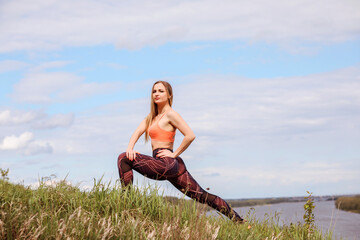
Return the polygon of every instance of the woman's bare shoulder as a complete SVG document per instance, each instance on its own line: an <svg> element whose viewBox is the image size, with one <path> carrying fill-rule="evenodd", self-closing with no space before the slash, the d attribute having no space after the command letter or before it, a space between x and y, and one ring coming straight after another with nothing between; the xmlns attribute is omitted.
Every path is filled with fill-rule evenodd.
<svg viewBox="0 0 360 240"><path fill-rule="evenodd" d="M180 117L181 117L179 113L178 113L172 108L167 112L167 116L170 120L172 119L176 119Z"/></svg>

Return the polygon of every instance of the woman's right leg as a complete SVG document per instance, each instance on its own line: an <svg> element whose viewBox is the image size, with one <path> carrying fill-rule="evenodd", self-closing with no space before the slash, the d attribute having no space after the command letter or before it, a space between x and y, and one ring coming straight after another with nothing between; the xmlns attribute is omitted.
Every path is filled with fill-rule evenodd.
<svg viewBox="0 0 360 240"><path fill-rule="evenodd" d="M201 187L186 169L186 172L179 176L175 178L168 179L177 189L184 193L189 197L201 203L205 203L223 214L234 221L239 222L244 222L244 219L239 216L228 204L225 200L213 194L209 193L203 189Z"/></svg>

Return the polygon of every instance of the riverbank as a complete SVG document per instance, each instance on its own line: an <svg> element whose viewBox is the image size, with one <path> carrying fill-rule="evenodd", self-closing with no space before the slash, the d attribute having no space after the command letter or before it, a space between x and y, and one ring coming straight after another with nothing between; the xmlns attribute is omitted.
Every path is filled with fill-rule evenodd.
<svg viewBox="0 0 360 240"><path fill-rule="evenodd" d="M297 197L289 197L267 198L260 198L238 199L225 199L233 208L249 207L277 204L282 203L297 203L306 202L305 196L301 196ZM333 201L342 196L336 196L327 195L323 196L312 196L313 201L317 202L320 201ZM165 197L167 200L173 203L177 203L179 201L178 198L174 197ZM207 206L207 210L210 211L213 209Z"/></svg>
<svg viewBox="0 0 360 240"><path fill-rule="evenodd" d="M265 205L283 203L289 203L304 202L306 201L305 196L300 196L296 197L288 197L268 198L264 198L244 199L227 199L226 201L234 207L245 207L254 206ZM313 201L317 202L320 201L334 201L341 197L346 197L342 195L325 195L323 196L312 196Z"/></svg>
<svg viewBox="0 0 360 240"><path fill-rule="evenodd" d="M113 184L95 181L91 191L82 191L76 186L72 186L62 181L50 187L41 181L37 190L22 185L10 183L4 176L0 183L0 239L7 239L130 239L263 239L310 239L331 239L331 234L325 235L315 228L310 231L308 227L302 224L296 223L281 226L274 221L259 221L246 216L250 221L245 224L236 224L224 218L217 218L206 216L204 207L199 207L194 201L180 200L177 204L173 204L162 196L158 195L156 188L139 189L134 186L125 190L120 187L118 183L113 187L109 187Z"/></svg>
<svg viewBox="0 0 360 240"><path fill-rule="evenodd" d="M334 239L353 240L360 239L360 230L359 226L360 220L360 214L343 211L335 208L335 201L326 201L317 201L314 203L315 207L313 212L315 216L314 222L318 229L324 233L331 231ZM266 220L270 216L276 216L280 225L283 223L288 225L290 223L299 222L304 223L303 214L304 210L303 208L304 204L301 202L288 202L286 203L281 203L269 205L260 205L256 206L235 208L236 211L241 214L251 212L252 217L262 221ZM217 212L211 211L206 214L216 216Z"/></svg>
<svg viewBox="0 0 360 240"><path fill-rule="evenodd" d="M357 196L346 196L340 197L336 200L335 205L338 209L354 213L360 213L360 195L355 195Z"/></svg>

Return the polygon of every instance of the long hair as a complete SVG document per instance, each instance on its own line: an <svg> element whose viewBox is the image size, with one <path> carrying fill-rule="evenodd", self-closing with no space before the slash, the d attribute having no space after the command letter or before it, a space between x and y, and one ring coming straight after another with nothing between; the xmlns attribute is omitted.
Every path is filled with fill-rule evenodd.
<svg viewBox="0 0 360 240"><path fill-rule="evenodd" d="M146 123L145 138L145 142L147 142L149 138L148 129L149 127L152 123L154 119L158 114L158 109L157 105L154 101L152 95L154 87L157 83L162 83L165 87L168 97L169 95L168 102L170 106L172 106L173 98L173 93L171 85L168 82L164 81L157 81L153 84L151 92L151 99L150 112L146 118Z"/></svg>

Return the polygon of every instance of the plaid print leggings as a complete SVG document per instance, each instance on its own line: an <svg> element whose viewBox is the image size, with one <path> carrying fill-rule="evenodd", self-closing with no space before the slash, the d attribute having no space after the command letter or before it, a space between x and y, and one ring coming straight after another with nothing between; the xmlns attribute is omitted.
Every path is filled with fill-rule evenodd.
<svg viewBox="0 0 360 240"><path fill-rule="evenodd" d="M161 158L156 157L157 152L163 148L153 150L153 157L137 153L135 160L131 161L127 158L125 152L120 154L117 161L118 169L122 185L125 186L132 184L133 178L133 170L149 178L156 180L167 180L174 186L189 197L201 203L205 203L228 217L234 221L242 222L243 220L227 203L225 200L204 190L196 181L187 170L183 161L180 157L174 158L167 157Z"/></svg>

